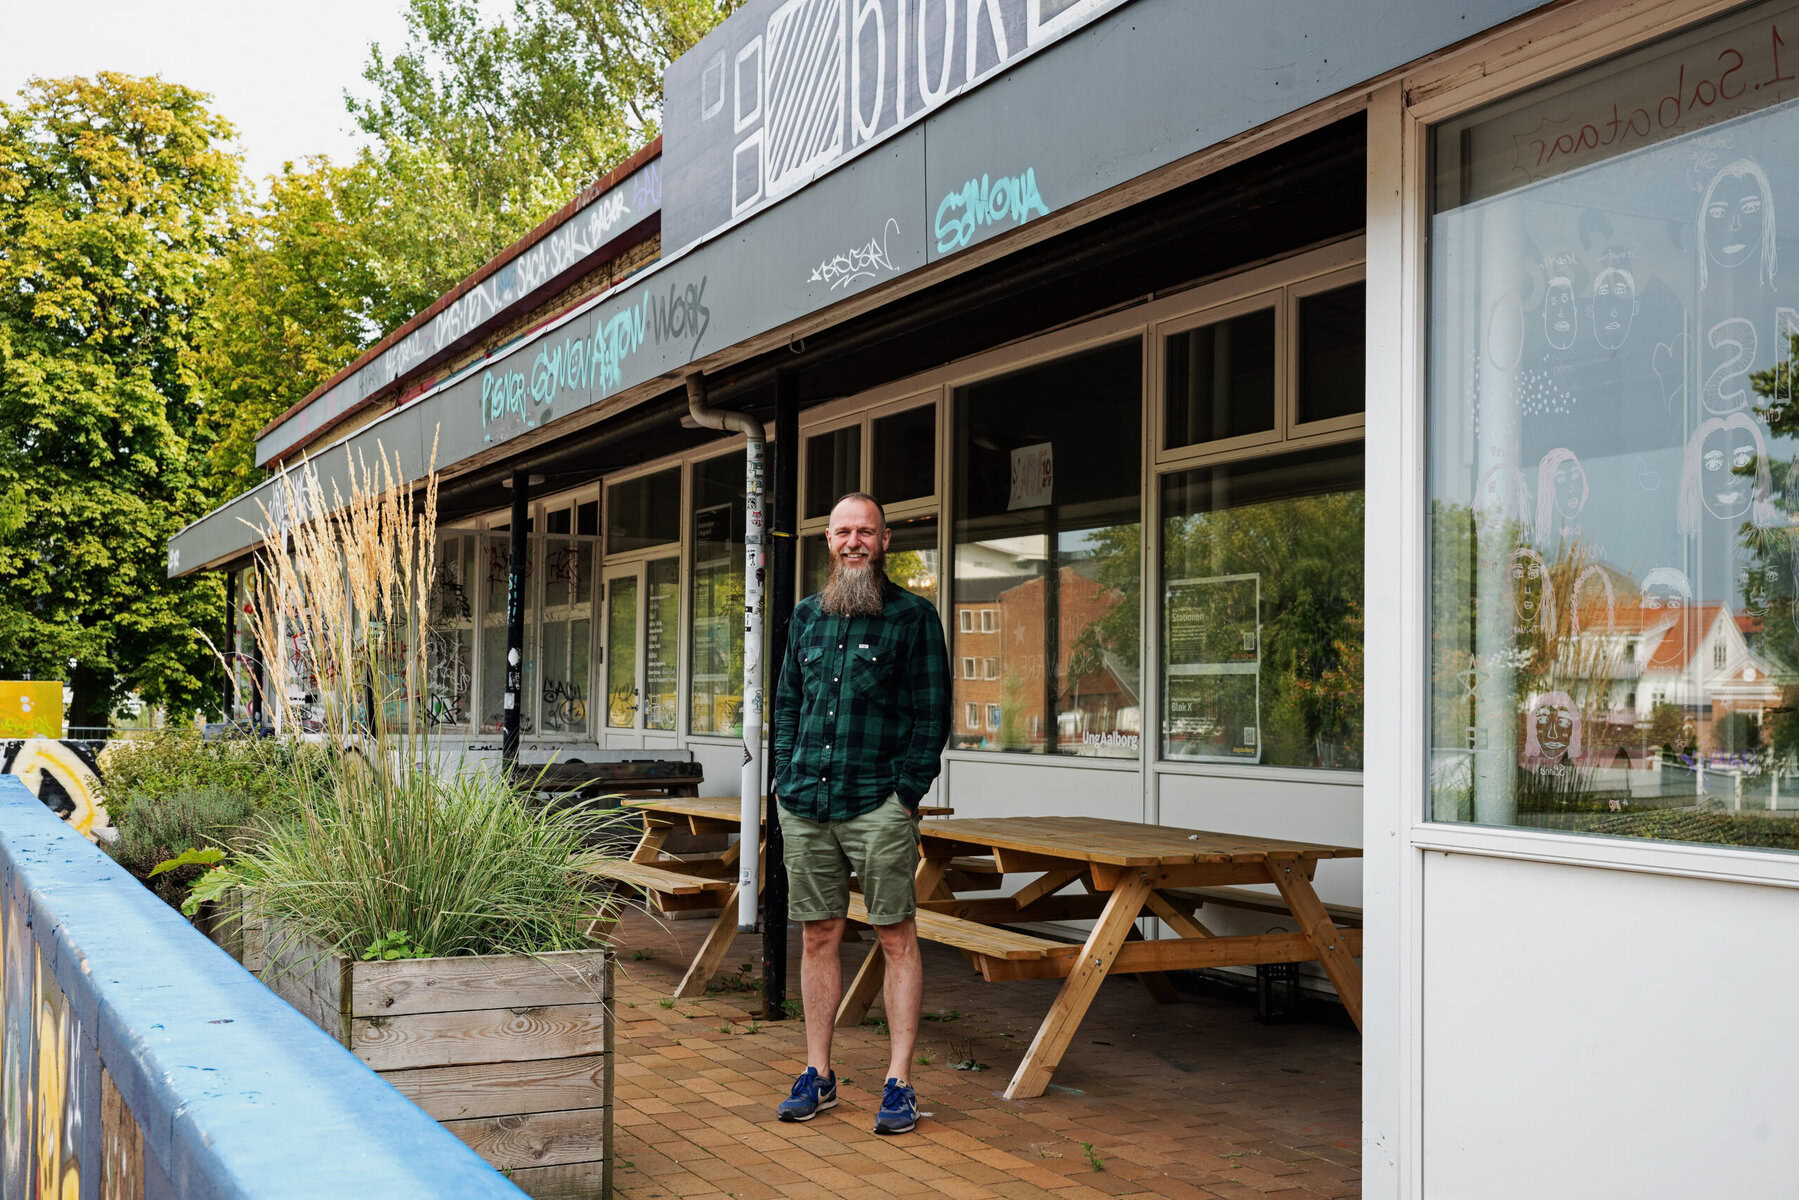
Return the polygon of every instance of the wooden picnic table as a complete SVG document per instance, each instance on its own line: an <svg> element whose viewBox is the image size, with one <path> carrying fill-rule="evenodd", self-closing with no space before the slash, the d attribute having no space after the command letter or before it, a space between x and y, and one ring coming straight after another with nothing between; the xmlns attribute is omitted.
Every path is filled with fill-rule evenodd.
<svg viewBox="0 0 1799 1200"><path fill-rule="evenodd" d="M1311 885L1319 860L1361 856L1356 848L1182 829L1098 818L1023 816L924 821L923 854L917 876L919 937L959 948L987 981L1061 977L1063 985L1004 1093L1010 1099L1041 1096L1103 980L1111 975L1139 974L1159 1001L1175 998L1161 972L1178 969L1319 960L1359 1029L1361 1022L1361 929L1336 925ZM1300 932L1218 936L1197 919L1194 912L1227 885L1272 884L1279 893L1265 899L1284 904ZM880 988L885 967L877 944L843 997L838 1026L859 1024ZM1071 920L1094 921L1084 944L1068 943L1003 926ZM1024 873L1035 877L1010 896L967 898L955 896L952 882L992 891L1001 874ZM1145 915L1160 918L1176 937L1141 940L1134 923ZM851 918L866 920L866 911L853 896ZM1078 881L1082 892L1064 892Z"/></svg>
<svg viewBox="0 0 1799 1200"><path fill-rule="evenodd" d="M737 902L742 878L740 844L733 842L720 850L681 855L664 850L669 838L681 828L697 835L737 833L741 826L740 796L625 799L621 807L642 813L643 832L628 858L599 862L588 870L645 892L658 912L717 909L717 914L674 995L682 998L702 995L725 957L737 932ZM928 815L950 814L953 809L925 806L920 811ZM759 890L764 877L760 856L755 876ZM766 823L766 798L760 812Z"/></svg>

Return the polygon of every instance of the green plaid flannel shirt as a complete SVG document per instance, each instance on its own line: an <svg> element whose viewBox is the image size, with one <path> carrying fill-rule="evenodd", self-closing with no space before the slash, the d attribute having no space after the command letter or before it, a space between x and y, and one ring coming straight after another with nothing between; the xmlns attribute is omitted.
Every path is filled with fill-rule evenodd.
<svg viewBox="0 0 1799 1200"><path fill-rule="evenodd" d="M818 595L803 600L795 609L776 691L773 720L776 791L783 805L794 814L818 821L844 820L875 809L893 792L915 812L939 771L952 719L949 664L941 622L933 604L889 581L882 615L848 618L823 612Z"/></svg>

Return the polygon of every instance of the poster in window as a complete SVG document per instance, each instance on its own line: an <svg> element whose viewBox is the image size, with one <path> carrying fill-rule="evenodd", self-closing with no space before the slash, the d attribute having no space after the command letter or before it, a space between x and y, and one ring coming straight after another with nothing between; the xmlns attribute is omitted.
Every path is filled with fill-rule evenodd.
<svg viewBox="0 0 1799 1200"><path fill-rule="evenodd" d="M1169 581L1165 597L1165 651L1166 657L1165 751L1169 757L1213 761L1260 761L1262 750L1260 711L1260 577L1258 573Z"/></svg>

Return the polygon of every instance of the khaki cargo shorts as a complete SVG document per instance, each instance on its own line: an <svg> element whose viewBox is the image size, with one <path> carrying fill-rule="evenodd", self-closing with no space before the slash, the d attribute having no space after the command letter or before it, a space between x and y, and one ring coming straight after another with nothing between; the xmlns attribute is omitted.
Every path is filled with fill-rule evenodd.
<svg viewBox="0 0 1799 1200"><path fill-rule="evenodd" d="M794 814L778 804L789 885L789 918L798 922L846 917L848 911L850 874L858 878L872 925L891 925L914 916L916 907L914 879L919 860L919 821L894 792L874 810L843 821L817 822Z"/></svg>

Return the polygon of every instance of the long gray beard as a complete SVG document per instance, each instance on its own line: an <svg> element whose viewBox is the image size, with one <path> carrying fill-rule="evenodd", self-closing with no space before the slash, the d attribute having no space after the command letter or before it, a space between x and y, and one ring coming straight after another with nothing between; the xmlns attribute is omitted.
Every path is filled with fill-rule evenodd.
<svg viewBox="0 0 1799 1200"><path fill-rule="evenodd" d="M834 563L821 598L821 606L825 612L846 617L861 616L879 616L884 610L885 572L871 562L867 567L848 569Z"/></svg>

